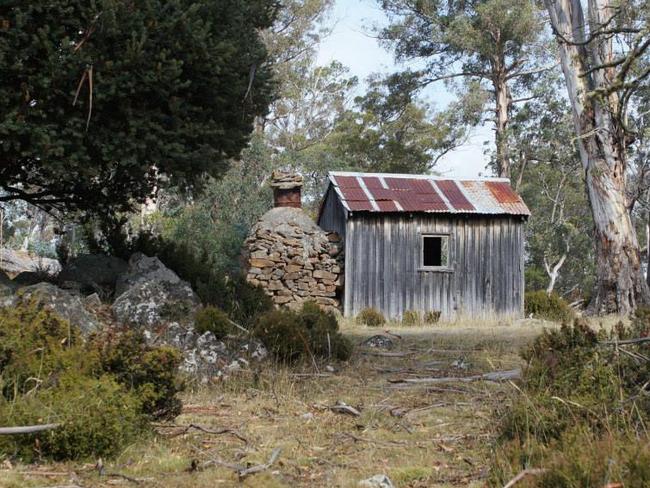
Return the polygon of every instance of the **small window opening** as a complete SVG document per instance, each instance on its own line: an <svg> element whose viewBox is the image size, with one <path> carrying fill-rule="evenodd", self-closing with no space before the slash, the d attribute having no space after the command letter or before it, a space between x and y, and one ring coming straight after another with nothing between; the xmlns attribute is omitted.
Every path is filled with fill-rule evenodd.
<svg viewBox="0 0 650 488"><path fill-rule="evenodd" d="M422 267L448 267L448 236L423 236L422 249Z"/></svg>

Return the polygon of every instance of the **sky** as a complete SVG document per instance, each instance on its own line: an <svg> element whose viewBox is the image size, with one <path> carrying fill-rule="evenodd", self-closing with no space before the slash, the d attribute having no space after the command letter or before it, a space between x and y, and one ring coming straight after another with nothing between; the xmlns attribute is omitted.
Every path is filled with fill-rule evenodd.
<svg viewBox="0 0 650 488"><path fill-rule="evenodd" d="M322 41L318 55L318 64L326 64L336 59L349 68L351 74L362 80L373 73L389 73L401 68L393 62L392 54L382 47L373 36L373 26L385 24L386 20L385 16L374 0L336 0L329 21L334 25L332 33ZM486 141L492 145L493 133L488 125L474 130L465 144L444 156L434 170L447 176L457 178L471 178L490 175L486 169L487 157L483 154ZM442 108L453 99L453 95L446 90L443 84L439 83L428 88L424 95L427 102L438 108Z"/></svg>

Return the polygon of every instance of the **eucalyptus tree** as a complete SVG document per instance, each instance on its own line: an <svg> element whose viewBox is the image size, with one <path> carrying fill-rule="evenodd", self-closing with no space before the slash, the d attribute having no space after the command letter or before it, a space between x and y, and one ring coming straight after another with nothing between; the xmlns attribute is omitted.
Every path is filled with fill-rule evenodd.
<svg viewBox="0 0 650 488"><path fill-rule="evenodd" d="M514 185L533 212L526 227L526 256L527 286L544 289L549 293L556 291L562 294L569 294L574 298L584 298L592 289L594 269L593 223L584 187L582 170L577 147L573 141L573 129L570 108L566 99L561 95L559 74L548 72L535 89L535 97L521 106L513 116L511 128L511 143Z"/></svg>
<svg viewBox="0 0 650 488"><path fill-rule="evenodd" d="M587 0L584 6L582 0L544 0L559 49L561 64L572 109L575 139L578 146L594 222L597 260L597 282L590 308L594 313L618 312L625 313L650 300L650 295L643 275L637 234L630 212L627 181L629 170L629 155L636 135L628 123L630 101L639 90L645 86L650 70L647 57L650 44L647 3L630 0Z"/></svg>
<svg viewBox="0 0 650 488"><path fill-rule="evenodd" d="M405 94L390 88L380 76L374 76L369 81L369 87L364 95L356 97L354 106L341 115L331 136L326 142L331 148L331 152L352 169L373 172L412 173L428 173L434 170L440 158L465 141L466 136L464 116L472 111L456 102L445 111L434 111L426 104L413 100L404 101Z"/></svg>
<svg viewBox="0 0 650 488"><path fill-rule="evenodd" d="M501 176L509 177L511 173L511 157L508 140L508 128L513 104L529 97L528 90L538 74L545 69L543 20L533 0L382 0L380 4L389 17L389 25L380 31L380 36L393 50L398 61L415 63L418 68L405 71L402 76L410 81L411 89L420 89L435 82L460 80L464 91L482 90L492 107L486 105L480 108L493 113L496 151L496 171Z"/></svg>

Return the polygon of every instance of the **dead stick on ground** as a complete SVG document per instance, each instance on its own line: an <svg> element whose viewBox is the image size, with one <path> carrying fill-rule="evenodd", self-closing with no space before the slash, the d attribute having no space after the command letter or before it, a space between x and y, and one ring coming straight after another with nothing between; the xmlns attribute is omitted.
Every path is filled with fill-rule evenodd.
<svg viewBox="0 0 650 488"><path fill-rule="evenodd" d="M240 481L247 476L263 471L271 467L277 460L281 452L281 448L275 448L272 452L270 457L267 463L260 464L249 467L247 467L240 465L226 462L218 458L212 459L203 463L200 465L196 466L195 470L202 470L213 465L220 466L230 469L236 472L240 480Z"/></svg>
<svg viewBox="0 0 650 488"><path fill-rule="evenodd" d="M108 472L104 475L108 477L119 478L126 480L135 484L140 484L145 480L140 480L129 476L127 475L115 472Z"/></svg>
<svg viewBox="0 0 650 488"><path fill-rule="evenodd" d="M324 407L336 413L340 413L347 414L352 416L359 417L361 414L359 410L341 401L337 401L335 405L328 406Z"/></svg>
<svg viewBox="0 0 650 488"><path fill-rule="evenodd" d="M534 469L527 469L522 471L516 476L509 481L503 488L511 488L517 483L527 476L531 476L538 475L545 473L547 469L536 468Z"/></svg>
<svg viewBox="0 0 650 488"><path fill-rule="evenodd" d="M391 383L396 384L430 384L456 382L492 381L504 381L518 379L521 377L521 369L515 369L513 370L492 372L479 375L464 377L453 377L431 378L412 378L387 380Z"/></svg>
<svg viewBox="0 0 650 488"><path fill-rule="evenodd" d="M342 435L351 439L357 442L362 442L371 443L379 445L390 446L403 446L409 444L405 442L391 441L386 441L370 439L357 436L355 434L343 432Z"/></svg>
<svg viewBox="0 0 650 488"><path fill-rule="evenodd" d="M362 351L361 353L365 355L384 357L405 357L410 356L416 354L413 352L390 352L368 351Z"/></svg>
<svg viewBox="0 0 650 488"><path fill-rule="evenodd" d="M50 430L58 428L62 424L56 423L47 424L27 426L5 427L0 427L0 435L27 434Z"/></svg>
<svg viewBox="0 0 650 488"><path fill-rule="evenodd" d="M601 345L621 345L638 344L648 342L650 342L650 337L642 337L640 338L630 339L614 341L605 341L598 343Z"/></svg>
<svg viewBox="0 0 650 488"><path fill-rule="evenodd" d="M164 434L171 438L187 433L189 430L194 429L207 434L212 434L217 435L228 434L232 435L242 441L248 444L248 440L243 436L233 429L227 428L220 429L216 430L196 424L190 424L186 426L168 426L171 427L183 427L178 431L174 432L170 434Z"/></svg>

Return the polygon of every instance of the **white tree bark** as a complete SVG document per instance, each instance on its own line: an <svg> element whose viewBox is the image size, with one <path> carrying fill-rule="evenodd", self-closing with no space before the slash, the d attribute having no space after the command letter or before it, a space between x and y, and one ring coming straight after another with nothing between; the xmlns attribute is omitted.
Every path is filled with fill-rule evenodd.
<svg viewBox="0 0 650 488"><path fill-rule="evenodd" d="M597 284L589 309L595 313L628 313L641 303L647 303L649 298L648 288L642 273L640 251L635 230L626 206L625 187L626 158L624 133L616 117L619 100L616 92L601 96L594 96L594 90L607 89L613 80L612 68L591 69L614 59L611 36L593 36L615 11L612 0L588 0L586 16L580 0L544 0L558 40L562 68L572 109L579 151L585 174L586 185L595 225L597 264ZM587 38L587 26L592 38Z"/></svg>
<svg viewBox="0 0 650 488"><path fill-rule="evenodd" d="M560 270L564 263L567 257L567 254L563 254L559 260L551 267L545 257L544 262L545 269L549 277L549 283L546 292L549 296L554 290L555 285L560 273Z"/></svg>

